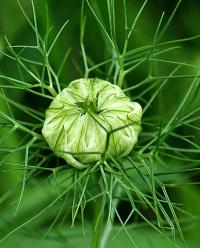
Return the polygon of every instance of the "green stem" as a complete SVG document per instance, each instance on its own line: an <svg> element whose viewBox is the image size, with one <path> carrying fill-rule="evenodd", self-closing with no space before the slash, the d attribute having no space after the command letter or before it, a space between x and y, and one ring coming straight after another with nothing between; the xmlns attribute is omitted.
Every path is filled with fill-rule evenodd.
<svg viewBox="0 0 200 248"><path fill-rule="evenodd" d="M118 84L120 88L122 88L124 80L125 74L126 73L124 69L124 59L122 56L119 61L119 67L120 67L118 79Z"/></svg>
<svg viewBox="0 0 200 248"><path fill-rule="evenodd" d="M113 228L113 224L115 215L115 210L117 207L119 203L121 194L122 194L122 188L118 186L117 186L114 191L117 198L113 200L113 201L110 217L106 226L102 235L101 240L100 248L105 248L106 246L106 244L111 233Z"/></svg>
<svg viewBox="0 0 200 248"><path fill-rule="evenodd" d="M104 220L103 222L104 216L104 207L105 203L104 199L104 195L100 195L102 196L98 197L95 203L94 220L93 229L92 246L90 247L95 248L101 248L101 239L103 226Z"/></svg>
<svg viewBox="0 0 200 248"><path fill-rule="evenodd" d="M53 87L51 86L43 85L42 88L46 88L51 94L52 96L56 97L57 93Z"/></svg>
<svg viewBox="0 0 200 248"><path fill-rule="evenodd" d="M105 208L104 210L105 206L106 199L104 194L99 197L98 198L95 203L94 225L93 230L92 244L91 248L105 248L109 237L112 231L115 214L115 209L117 208L122 192L122 188L118 186L114 189L116 199L112 200L112 207L111 212L109 218L109 220L105 224L104 218ZM99 186L99 190L101 193L101 189Z"/></svg>

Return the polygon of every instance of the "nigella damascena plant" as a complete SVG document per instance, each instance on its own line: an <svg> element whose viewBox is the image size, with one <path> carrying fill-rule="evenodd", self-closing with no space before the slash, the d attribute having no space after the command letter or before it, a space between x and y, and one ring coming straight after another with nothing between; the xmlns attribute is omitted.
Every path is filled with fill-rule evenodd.
<svg viewBox="0 0 200 248"><path fill-rule="evenodd" d="M105 159L121 157L120 158L127 156L130 153L137 141L139 133L141 129L141 125L142 107L136 102L131 102L130 98L125 95L119 86L111 84L112 83L99 79L83 79L83 78L71 82L68 87L62 90L53 100L46 112L46 117L42 131L43 135L50 147L58 157L62 158L69 164L80 169L85 168L98 161Z"/></svg>

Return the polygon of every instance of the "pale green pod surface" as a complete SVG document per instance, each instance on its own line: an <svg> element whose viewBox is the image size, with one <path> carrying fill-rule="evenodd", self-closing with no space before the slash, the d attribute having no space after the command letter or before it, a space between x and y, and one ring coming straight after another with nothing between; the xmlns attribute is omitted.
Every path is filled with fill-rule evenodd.
<svg viewBox="0 0 200 248"><path fill-rule="evenodd" d="M123 157L127 156L136 144L141 127L142 108L137 102L131 102L130 98L125 95L119 86L114 85L109 82L94 78L96 79L79 79L71 82L68 87L62 90L53 100L46 112L46 117L42 131L43 135L50 147L57 156L61 157L69 164L80 169L88 167L93 162L100 161L102 157L109 158L108 154L114 157Z"/></svg>

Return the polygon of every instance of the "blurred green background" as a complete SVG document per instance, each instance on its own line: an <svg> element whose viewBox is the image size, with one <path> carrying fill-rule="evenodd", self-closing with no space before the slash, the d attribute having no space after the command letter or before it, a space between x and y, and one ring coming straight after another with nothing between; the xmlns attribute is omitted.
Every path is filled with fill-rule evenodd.
<svg viewBox="0 0 200 248"><path fill-rule="evenodd" d="M34 0L37 16L39 30L43 37L45 35L47 22L47 5L50 24L53 28L50 37L52 39L66 20L70 20L52 51L51 60L52 67L57 71L64 54L70 47L71 51L60 77L61 86L65 87L70 81L83 76L84 72L82 57L80 51L80 20L81 0L72 1L40 0ZM5 165L0 173L0 193L1 197L0 214L0 233L2 237L13 228L26 220L44 206L56 193L52 185L47 182L41 187L38 179L27 185L24 200L17 215L13 217L16 201L15 194L18 193L17 186L23 175L22 171L14 169L13 166ZM41 240L42 236L49 224L48 219L55 214L53 209L51 212L45 213L28 225L28 229L24 229L11 235L0 247L5 248L11 248L18 244L20 248L27 247L79 247L81 241L81 247L87 247L89 236L80 236L81 228L77 225L74 230L67 226L67 235L64 228L53 229L47 239ZM11 44L24 45L34 45L35 37L15 0L0 0L0 51L7 52L5 35ZM174 188L169 194L174 201L180 202L184 210L197 217L188 223L183 221L184 234L190 248L199 248L200 236L199 237L200 224L199 220L200 214L200 189L198 184L199 174L197 173L182 178L188 182L194 183ZM166 21L176 5L176 1L157 1L150 0L147 5L130 40L129 47L131 49L151 44L162 12L165 12L164 20ZM161 41L168 41L199 35L200 1L191 0L182 2L172 22ZM109 48L98 25L88 8L86 8L87 18L87 23L84 41L87 54L94 64L105 60L109 53ZM178 61L184 63L193 64L198 68L200 63L200 39L196 39L177 44L181 47L168 53L162 58ZM177 107L177 102L181 99L187 88L188 79L186 78L170 82L163 95L163 110L169 109L164 117L167 119ZM159 234L145 227L135 228L132 231L139 247L143 248L156 247L172 247L170 243L166 243ZM39 102L31 95L23 91L9 90L5 93L12 99L39 110L45 111L50 102L44 101ZM17 68L16 63L0 53L0 74L20 78ZM121 49L124 39L121 0L116 0L116 18L117 41ZM127 76L127 84L136 83L144 79L147 73L146 68L142 67ZM127 14L130 20L135 17L143 1L127 0ZM110 243L110 247L132 247L127 238L125 232L122 232L118 238ZM105 0L93 1L98 3L101 17L107 24L108 16L105 6ZM24 158L24 154L19 152L9 159L9 164L20 164ZM16 146L22 136L15 134L6 141L7 146ZM29 0L20 1L29 17L33 18L31 4ZM171 68L170 64L159 65L159 74L168 75ZM196 73L197 68L189 67L184 67L182 71L184 75ZM6 102L0 98L0 109L4 112L8 111ZM26 118L22 112L14 110L15 117L22 120ZM39 58L36 53L29 50L28 55L29 59ZM199 146L200 135L198 130L193 133L196 142ZM90 74L90 76L104 77L102 70ZM154 114L157 110L157 103L149 110ZM181 129L182 134L188 135L188 129ZM199 106L200 99L198 98L193 104ZM170 162L177 168L176 160ZM0 78L0 83L5 84L5 80ZM173 145L178 145L178 141L172 141ZM3 133L0 129L0 139ZM199 159L199 153L194 157ZM13 196L7 199L8 194ZM44 180L41 175L40 181ZM135 90L135 94L140 93ZM175 179L179 181L179 176ZM121 211L126 211L128 207Z"/></svg>

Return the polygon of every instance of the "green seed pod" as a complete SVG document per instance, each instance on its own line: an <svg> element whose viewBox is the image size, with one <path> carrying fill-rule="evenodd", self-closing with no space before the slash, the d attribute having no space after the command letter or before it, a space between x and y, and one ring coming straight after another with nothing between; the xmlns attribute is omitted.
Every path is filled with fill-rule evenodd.
<svg viewBox="0 0 200 248"><path fill-rule="evenodd" d="M80 169L88 167L93 162L99 161L103 157L108 158L108 154L114 157L124 157L128 155L136 143L141 129L141 124L142 108L137 102L131 102L130 98L125 95L119 86L111 84L110 82L98 79L78 79L70 83L68 87L62 90L55 98L50 105L46 112L46 117L42 131L43 135L50 147L57 156L61 157L69 164Z"/></svg>

